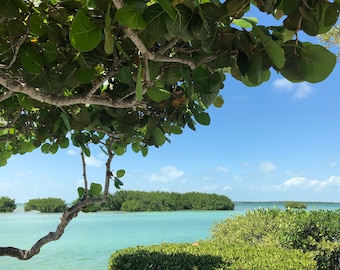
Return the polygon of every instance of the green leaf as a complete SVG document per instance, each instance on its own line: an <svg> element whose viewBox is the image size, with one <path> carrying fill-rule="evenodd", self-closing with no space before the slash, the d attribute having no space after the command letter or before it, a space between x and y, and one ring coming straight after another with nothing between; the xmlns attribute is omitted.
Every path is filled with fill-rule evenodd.
<svg viewBox="0 0 340 270"><path fill-rule="evenodd" d="M254 25L253 28L254 31L260 38L267 54L269 58L278 69L284 68L283 67L285 63L285 58L284 51L279 44L275 42L272 38L268 36L258 27Z"/></svg>
<svg viewBox="0 0 340 270"><path fill-rule="evenodd" d="M29 26L32 33L38 36L40 36L44 35L47 31L47 29L45 23L44 24L43 19L38 13L34 13L30 16L29 21Z"/></svg>
<svg viewBox="0 0 340 270"><path fill-rule="evenodd" d="M89 190L93 196L99 196L102 190L102 185L97 183L91 183L90 188L90 190Z"/></svg>
<svg viewBox="0 0 340 270"><path fill-rule="evenodd" d="M147 27L147 23L142 16L139 10L134 6L130 5L126 5L116 11L115 18L122 25L132 29L143 30Z"/></svg>
<svg viewBox="0 0 340 270"><path fill-rule="evenodd" d="M136 97L138 101L142 101L143 97L143 93L142 78L142 64L140 63L138 70L137 76L136 87L135 94L136 92Z"/></svg>
<svg viewBox="0 0 340 270"><path fill-rule="evenodd" d="M108 54L108 55L113 53L114 47L114 40L113 35L111 31L111 26L106 26L104 30L105 37L104 46L105 53Z"/></svg>
<svg viewBox="0 0 340 270"><path fill-rule="evenodd" d="M147 95L154 101L156 102L160 102L164 100L169 99L171 96L171 92L168 91L164 89L160 89L157 87L151 87L147 90Z"/></svg>
<svg viewBox="0 0 340 270"><path fill-rule="evenodd" d="M71 131L71 127L68 116L63 112L62 111L61 116L66 127L68 131Z"/></svg>
<svg viewBox="0 0 340 270"><path fill-rule="evenodd" d="M114 184L117 189L120 189L124 184L119 178L115 177L114 180Z"/></svg>
<svg viewBox="0 0 340 270"><path fill-rule="evenodd" d="M171 133L176 134L182 134L183 132L181 128L181 127L173 125L169 127Z"/></svg>
<svg viewBox="0 0 340 270"><path fill-rule="evenodd" d="M47 154L50 152L51 145L48 143L46 143L42 145L41 148L42 153Z"/></svg>
<svg viewBox="0 0 340 270"><path fill-rule="evenodd" d="M20 59L24 69L29 72L33 74L40 74L43 70L43 59L37 47L29 47L22 53Z"/></svg>
<svg viewBox="0 0 340 270"><path fill-rule="evenodd" d="M162 130L158 127L156 127L152 132L154 140L155 147L156 146L160 146L164 144L166 140L166 138Z"/></svg>
<svg viewBox="0 0 340 270"><path fill-rule="evenodd" d="M134 152L137 153L141 150L140 144L136 142L132 143L131 147Z"/></svg>
<svg viewBox="0 0 340 270"><path fill-rule="evenodd" d="M185 6L184 5L180 5L175 9L176 13L176 14L175 18L170 17L166 17L166 27L171 36L181 36L182 32L189 26L189 22L191 18L192 14L191 10Z"/></svg>
<svg viewBox="0 0 340 270"><path fill-rule="evenodd" d="M125 148L118 144L114 144L113 146L113 150L116 155L120 156L124 154L126 149Z"/></svg>
<svg viewBox="0 0 340 270"><path fill-rule="evenodd" d="M165 12L159 4L154 4L147 8L143 14L143 18L147 21L147 26L146 31L150 34L157 37L161 37L165 35L167 33L166 22L166 18L167 16Z"/></svg>
<svg viewBox="0 0 340 270"><path fill-rule="evenodd" d="M258 23L258 19L255 17L246 17L248 18L235 19L231 22L234 24L242 28L252 28L253 26L253 24L257 24ZM252 22L249 22L250 21Z"/></svg>
<svg viewBox="0 0 340 270"><path fill-rule="evenodd" d="M116 173L116 176L119 178L123 177L125 174L125 170L121 169L122 170L118 170Z"/></svg>
<svg viewBox="0 0 340 270"><path fill-rule="evenodd" d="M75 77L79 82L84 83L88 83L92 81L95 74L95 69L93 68L89 69L83 68L77 68L75 72Z"/></svg>
<svg viewBox="0 0 340 270"><path fill-rule="evenodd" d="M195 69L192 76L195 83L203 92L209 92L210 84L210 73L205 67L201 65Z"/></svg>
<svg viewBox="0 0 340 270"><path fill-rule="evenodd" d="M68 148L69 144L69 139L66 137L65 137L60 141L59 146L60 144L60 148L64 149Z"/></svg>
<svg viewBox="0 0 340 270"><path fill-rule="evenodd" d="M0 159L4 159L6 160L10 158L12 154L11 153L10 151L6 150L2 150L0 153Z"/></svg>
<svg viewBox="0 0 340 270"><path fill-rule="evenodd" d="M222 97L223 96L217 96L213 104L214 104L215 107L220 108L223 106L224 102L224 101Z"/></svg>
<svg viewBox="0 0 340 270"><path fill-rule="evenodd" d="M334 68L336 63L336 56L328 50L322 46L309 43L303 43L304 54L301 60L301 64L302 70L305 76L306 81L313 83L316 83L322 81L327 78Z"/></svg>
<svg viewBox="0 0 340 270"><path fill-rule="evenodd" d="M175 19L177 14L175 9L172 5L168 0L158 0L158 2L166 12L172 19Z"/></svg>
<svg viewBox="0 0 340 270"><path fill-rule="evenodd" d="M195 120L199 123L203 125L209 125L210 123L210 118L209 114L205 112L201 112L193 111L193 113Z"/></svg>
<svg viewBox="0 0 340 270"><path fill-rule="evenodd" d="M143 147L145 146L141 146L141 152L143 156L143 157L147 156L148 152L148 147L147 146Z"/></svg>
<svg viewBox="0 0 340 270"><path fill-rule="evenodd" d="M58 55L58 51L56 43L51 41L47 41L49 42L44 43L43 48L44 48L43 53L43 57L46 63L51 63L56 60L56 59Z"/></svg>
<svg viewBox="0 0 340 270"><path fill-rule="evenodd" d="M77 12L77 13L72 23L71 30L70 28L69 36L72 46L79 51L84 52L90 51L98 45L101 40L101 29L93 23L90 20L86 15L84 10L82 9Z"/></svg>
<svg viewBox="0 0 340 270"><path fill-rule="evenodd" d="M83 197L85 193L85 189L82 187L78 187L78 190L77 188L79 198L82 198Z"/></svg>
<svg viewBox="0 0 340 270"><path fill-rule="evenodd" d="M125 84L127 84L131 83L132 79L132 73L130 68L126 66L123 66L119 71L117 78L118 80L119 81Z"/></svg>

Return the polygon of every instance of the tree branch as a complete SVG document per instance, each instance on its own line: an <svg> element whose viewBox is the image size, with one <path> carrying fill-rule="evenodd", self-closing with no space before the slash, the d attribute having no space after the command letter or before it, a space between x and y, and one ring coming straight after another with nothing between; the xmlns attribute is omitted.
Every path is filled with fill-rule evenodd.
<svg viewBox="0 0 340 270"><path fill-rule="evenodd" d="M114 100L107 97L103 97L98 95L90 95L75 97L68 97L56 95L45 93L38 89L33 87L28 86L26 83L22 83L18 81L3 75L4 74L0 74L0 84L9 90L16 93L22 93L27 95L33 99L58 107L75 105L78 104L85 104L100 105L109 107L114 108L134 108L145 105L145 103L136 99L124 100Z"/></svg>
<svg viewBox="0 0 340 270"><path fill-rule="evenodd" d="M84 185L85 193L84 193L86 200L88 197L88 184L86 170L86 165L84 153L83 151L80 152L82 161L83 173Z"/></svg>
<svg viewBox="0 0 340 270"><path fill-rule="evenodd" d="M38 240L31 248L26 250L13 247L0 247L0 256L9 256L17 258L21 260L27 260L38 254L43 246L49 242L58 240L63 234L67 226L73 218L77 217L78 213L84 208L88 205L95 203L102 203L106 202L110 183L111 163L114 155L108 146L108 153L109 153L106 164L105 194L103 198L87 198L84 200L79 202L75 205L65 210L60 218L60 222L54 232L50 232L46 235Z"/></svg>

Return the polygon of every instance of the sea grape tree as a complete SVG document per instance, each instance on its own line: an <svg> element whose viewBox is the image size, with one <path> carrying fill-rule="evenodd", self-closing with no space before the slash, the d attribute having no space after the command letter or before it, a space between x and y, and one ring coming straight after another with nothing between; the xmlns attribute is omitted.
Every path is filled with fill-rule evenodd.
<svg viewBox="0 0 340 270"><path fill-rule="evenodd" d="M103 188L94 182L88 187L85 163L83 161L84 187L78 189L80 199L78 204L65 211L55 232L50 233L41 239L29 250L8 247L0 248L0 255L7 255L27 260L35 255L45 243L58 239L71 219L94 202L105 201L111 179L118 189L122 184L120 178L125 174L121 169L113 174L110 163L115 155L123 155L128 147L146 156L150 146L159 147L166 142L171 134L180 134L185 127L195 130L195 124L209 125L210 118L206 110L210 105L221 107L224 102L220 94L227 73L248 86L256 86L268 80L272 72L278 72L292 82L306 81L314 83L324 80L331 72L336 62L336 56L322 46L301 40L299 34L301 30L312 37L330 30L338 18L340 1L312 0L228 0L224 1L214 0L0 0L0 165L5 166L8 159L14 154L24 154L38 148L44 153L54 153L71 145L81 148L82 157L91 155L89 144L99 145L107 155L104 195L98 198ZM282 26L258 25L256 18L248 17L247 13L252 8L284 21Z"/></svg>

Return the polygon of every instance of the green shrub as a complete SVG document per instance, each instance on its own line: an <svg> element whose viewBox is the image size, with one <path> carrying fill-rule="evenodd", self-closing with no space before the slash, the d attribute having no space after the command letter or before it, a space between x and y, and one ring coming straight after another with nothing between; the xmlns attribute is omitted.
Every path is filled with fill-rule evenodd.
<svg viewBox="0 0 340 270"><path fill-rule="evenodd" d="M254 246L262 246L287 249L292 250L296 249L306 253L314 254L318 269L323 270L339 269L340 245L340 211L325 211L321 210L315 211L298 211L288 210L284 211L276 209L259 209L261 210L249 211L244 215L240 215L233 218L229 218L215 225L212 229L212 237L213 241L227 245L230 243L241 244L246 244Z"/></svg>
<svg viewBox="0 0 340 270"><path fill-rule="evenodd" d="M16 208L15 200L10 198L6 196L2 196L4 197L0 197L0 212L13 212Z"/></svg>
<svg viewBox="0 0 340 270"><path fill-rule="evenodd" d="M37 210L43 213L63 212L66 208L66 204L65 201L59 198L44 198L40 199L32 199L27 202L24 209L26 211Z"/></svg>
<svg viewBox="0 0 340 270"><path fill-rule="evenodd" d="M236 270L240 269L245 270L250 269L273 270L299 269L303 270L307 269L312 270L317 268L312 254L308 254L297 250L287 250L279 248L250 246L251 245L238 245L232 244L225 246L212 241L199 242L197 245L187 244L163 244L144 247L142 246L120 250L113 253L110 259L108 269L111 270L144 270L148 269L153 270L191 270L189 269L202 270L227 269Z"/></svg>
<svg viewBox="0 0 340 270"><path fill-rule="evenodd" d="M226 196L222 195L191 192L182 194L173 192L172 193L166 192L154 192L132 191L118 191L115 193L109 195L106 203L102 206L101 210L126 211L164 211L187 210L234 210L234 203Z"/></svg>
<svg viewBox="0 0 340 270"><path fill-rule="evenodd" d="M307 207L307 206L304 202L288 201L286 202L285 203L285 208L288 209L306 209Z"/></svg>

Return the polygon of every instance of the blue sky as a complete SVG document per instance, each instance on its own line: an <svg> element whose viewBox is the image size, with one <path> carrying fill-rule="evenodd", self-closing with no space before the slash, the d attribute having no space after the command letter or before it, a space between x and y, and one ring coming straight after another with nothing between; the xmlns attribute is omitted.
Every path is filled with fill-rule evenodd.
<svg viewBox="0 0 340 270"><path fill-rule="evenodd" d="M213 108L209 110L212 120L210 126L197 126L197 132L186 128L182 135L171 136L171 143L158 148L151 148L147 157L135 153L129 148L127 154L113 159L112 166L113 170L126 169L126 175L122 178L125 190L156 190L182 192L194 191L223 194L235 201L262 201L285 200L322 201L340 202L340 105L339 79L340 69L339 64L328 79L318 84L301 83L295 84L289 82L277 74L273 74L270 81L254 88L248 88L228 75L222 94L226 103L221 109ZM69 202L77 197L77 187L82 185L82 170L79 149L71 148L52 155L45 155L38 150L23 156L18 155L11 158L6 167L0 167L0 196L9 196L19 202L26 202L29 198L59 197ZM93 156L87 160L89 181L103 183L105 171L105 157L99 149L93 149ZM111 193L116 190L112 186Z"/></svg>
<svg viewBox="0 0 340 270"><path fill-rule="evenodd" d="M280 75L273 73L270 80L258 87L248 88L228 75L221 93L225 102L223 108L210 108L211 126L197 126L197 131L185 129L183 135L171 135L171 143L158 148L151 148L147 157L134 153L130 148L124 156L113 158L112 170L125 169L127 174L122 178L125 190L165 191L186 192L192 191L223 194L235 201L266 201L289 200L340 202L340 99L339 82L340 68L338 64L329 78L318 84L303 83L295 84L289 82ZM71 203L77 196L77 187L82 186L82 168L79 150L72 147L66 150L60 150L56 155L45 155L38 150L23 156L18 155L11 158L6 167L0 167L0 196L8 196L20 203L32 198L57 197ZM104 183L105 169L105 157L99 149L93 149L91 158L87 159L89 182ZM263 17L263 24L268 23L268 17ZM111 193L116 190L111 186Z"/></svg>

